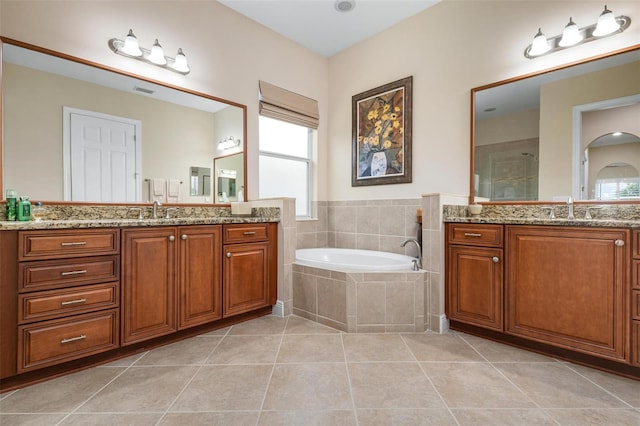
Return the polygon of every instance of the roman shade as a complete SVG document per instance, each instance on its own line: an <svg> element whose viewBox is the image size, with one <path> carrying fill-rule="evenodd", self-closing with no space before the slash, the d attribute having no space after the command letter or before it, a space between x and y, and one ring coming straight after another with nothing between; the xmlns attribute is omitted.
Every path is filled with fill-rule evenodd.
<svg viewBox="0 0 640 426"><path fill-rule="evenodd" d="M317 129L319 124L319 118L318 105L317 101L271 84L263 81L259 81L259 114L268 117L311 128Z"/></svg>

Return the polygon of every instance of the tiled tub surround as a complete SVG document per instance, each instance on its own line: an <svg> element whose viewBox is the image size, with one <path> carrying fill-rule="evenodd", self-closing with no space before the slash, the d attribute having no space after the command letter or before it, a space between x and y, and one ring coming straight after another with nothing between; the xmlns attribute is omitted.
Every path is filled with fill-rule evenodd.
<svg viewBox="0 0 640 426"><path fill-rule="evenodd" d="M424 310L425 306L424 294L426 273L422 271L390 272L343 272L305 266L293 263L293 313L316 322L347 332L369 333L374 332L421 332L425 330Z"/></svg>
<svg viewBox="0 0 640 426"><path fill-rule="evenodd" d="M318 220L297 220L297 248L311 248L324 247L358 249L381 251L416 256L417 252L413 245L407 245L404 249L401 244L406 238L417 238L419 227L416 217L418 208L422 208L422 201L419 197L415 199L340 201L318 202L317 207Z"/></svg>
<svg viewBox="0 0 640 426"><path fill-rule="evenodd" d="M422 241L422 261L424 273L423 306L425 328L441 333L446 331L448 327L444 311L444 240L443 205L451 205L466 204L468 197L450 194L433 193L414 199L380 200L365 200L318 202L317 207L318 219L309 221L297 221L296 236L297 248L328 247L375 250L417 256L417 252L414 244L407 244L404 248L400 245L406 238L415 238L421 231ZM422 228L417 222L417 208L422 208L423 214Z"/></svg>

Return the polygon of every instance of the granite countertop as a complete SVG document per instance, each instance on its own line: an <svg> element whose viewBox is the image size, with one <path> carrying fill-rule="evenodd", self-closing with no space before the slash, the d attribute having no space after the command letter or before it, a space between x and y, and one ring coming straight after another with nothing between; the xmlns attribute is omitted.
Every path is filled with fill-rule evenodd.
<svg viewBox="0 0 640 426"><path fill-rule="evenodd" d="M444 217L444 222L459 223L486 224L540 225L561 226L600 227L640 228L640 220L593 219L588 220L582 219L568 220L564 218L549 219L532 217L533 218L511 217Z"/></svg>
<svg viewBox="0 0 640 426"><path fill-rule="evenodd" d="M70 229L93 228L118 227L140 227L163 226L196 225L223 224L260 223L267 222L279 222L279 218L269 217L257 217L228 216L224 217L200 217L144 219L86 219L82 220L78 219L70 219L33 221L0 221L0 231L5 230L29 230L52 229Z"/></svg>
<svg viewBox="0 0 640 426"><path fill-rule="evenodd" d="M575 219L571 220L567 219L568 213L567 206L562 204L553 205L484 205L479 216L470 216L468 206L455 205L444 205L443 210L443 222L461 223L529 225L542 225L557 226L619 228L640 228L640 204L628 205L617 204L605 205L592 205L581 204L575 206ZM554 210L555 218L549 219L549 209ZM588 208L592 219L585 219Z"/></svg>

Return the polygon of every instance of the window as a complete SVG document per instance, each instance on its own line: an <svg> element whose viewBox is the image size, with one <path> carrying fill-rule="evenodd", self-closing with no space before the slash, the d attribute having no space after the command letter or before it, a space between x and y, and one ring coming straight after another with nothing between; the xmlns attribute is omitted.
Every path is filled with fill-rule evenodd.
<svg viewBox="0 0 640 426"><path fill-rule="evenodd" d="M259 116L259 166L260 198L281 197L292 197L296 199L296 217L311 217L312 160L313 144L316 131L311 128L263 116Z"/></svg>
<svg viewBox="0 0 640 426"><path fill-rule="evenodd" d="M259 81L259 192L260 198L291 197L296 199L296 217L312 217L312 179L313 149L319 123L318 102L312 99L263 81Z"/></svg>
<svg viewBox="0 0 640 426"><path fill-rule="evenodd" d="M598 179L596 182L596 199L601 200L613 200L636 199L640 198L640 178L609 178L607 179Z"/></svg>

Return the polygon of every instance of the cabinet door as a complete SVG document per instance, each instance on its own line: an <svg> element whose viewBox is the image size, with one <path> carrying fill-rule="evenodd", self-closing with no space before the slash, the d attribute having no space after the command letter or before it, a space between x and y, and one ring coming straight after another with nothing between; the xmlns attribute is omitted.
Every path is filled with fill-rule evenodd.
<svg viewBox="0 0 640 426"><path fill-rule="evenodd" d="M227 317L270 305L269 284L269 254L270 246L268 242L261 243L224 245L223 288L223 316Z"/></svg>
<svg viewBox="0 0 640 426"><path fill-rule="evenodd" d="M490 329L502 331L503 327L503 294L502 249L456 246L449 246L448 281L447 289L448 305L448 315L450 319Z"/></svg>
<svg viewBox="0 0 640 426"><path fill-rule="evenodd" d="M184 227L179 229L180 240L179 295L179 328L181 329L216 320L222 318L221 283L222 276L221 259L221 226L203 226L201 227Z"/></svg>
<svg viewBox="0 0 640 426"><path fill-rule="evenodd" d="M122 344L126 345L171 333L176 331L175 298L176 291L175 278L175 267L177 247L176 236L176 228L165 228L123 230L122 265L123 263L122 282L123 303L121 307L123 317Z"/></svg>
<svg viewBox="0 0 640 426"><path fill-rule="evenodd" d="M629 317L627 301L629 284L629 230L617 230L522 226L508 226L508 231L506 268L509 272L505 284L507 295L507 309L506 332L549 344L617 360L627 359L629 342L627 327Z"/></svg>

